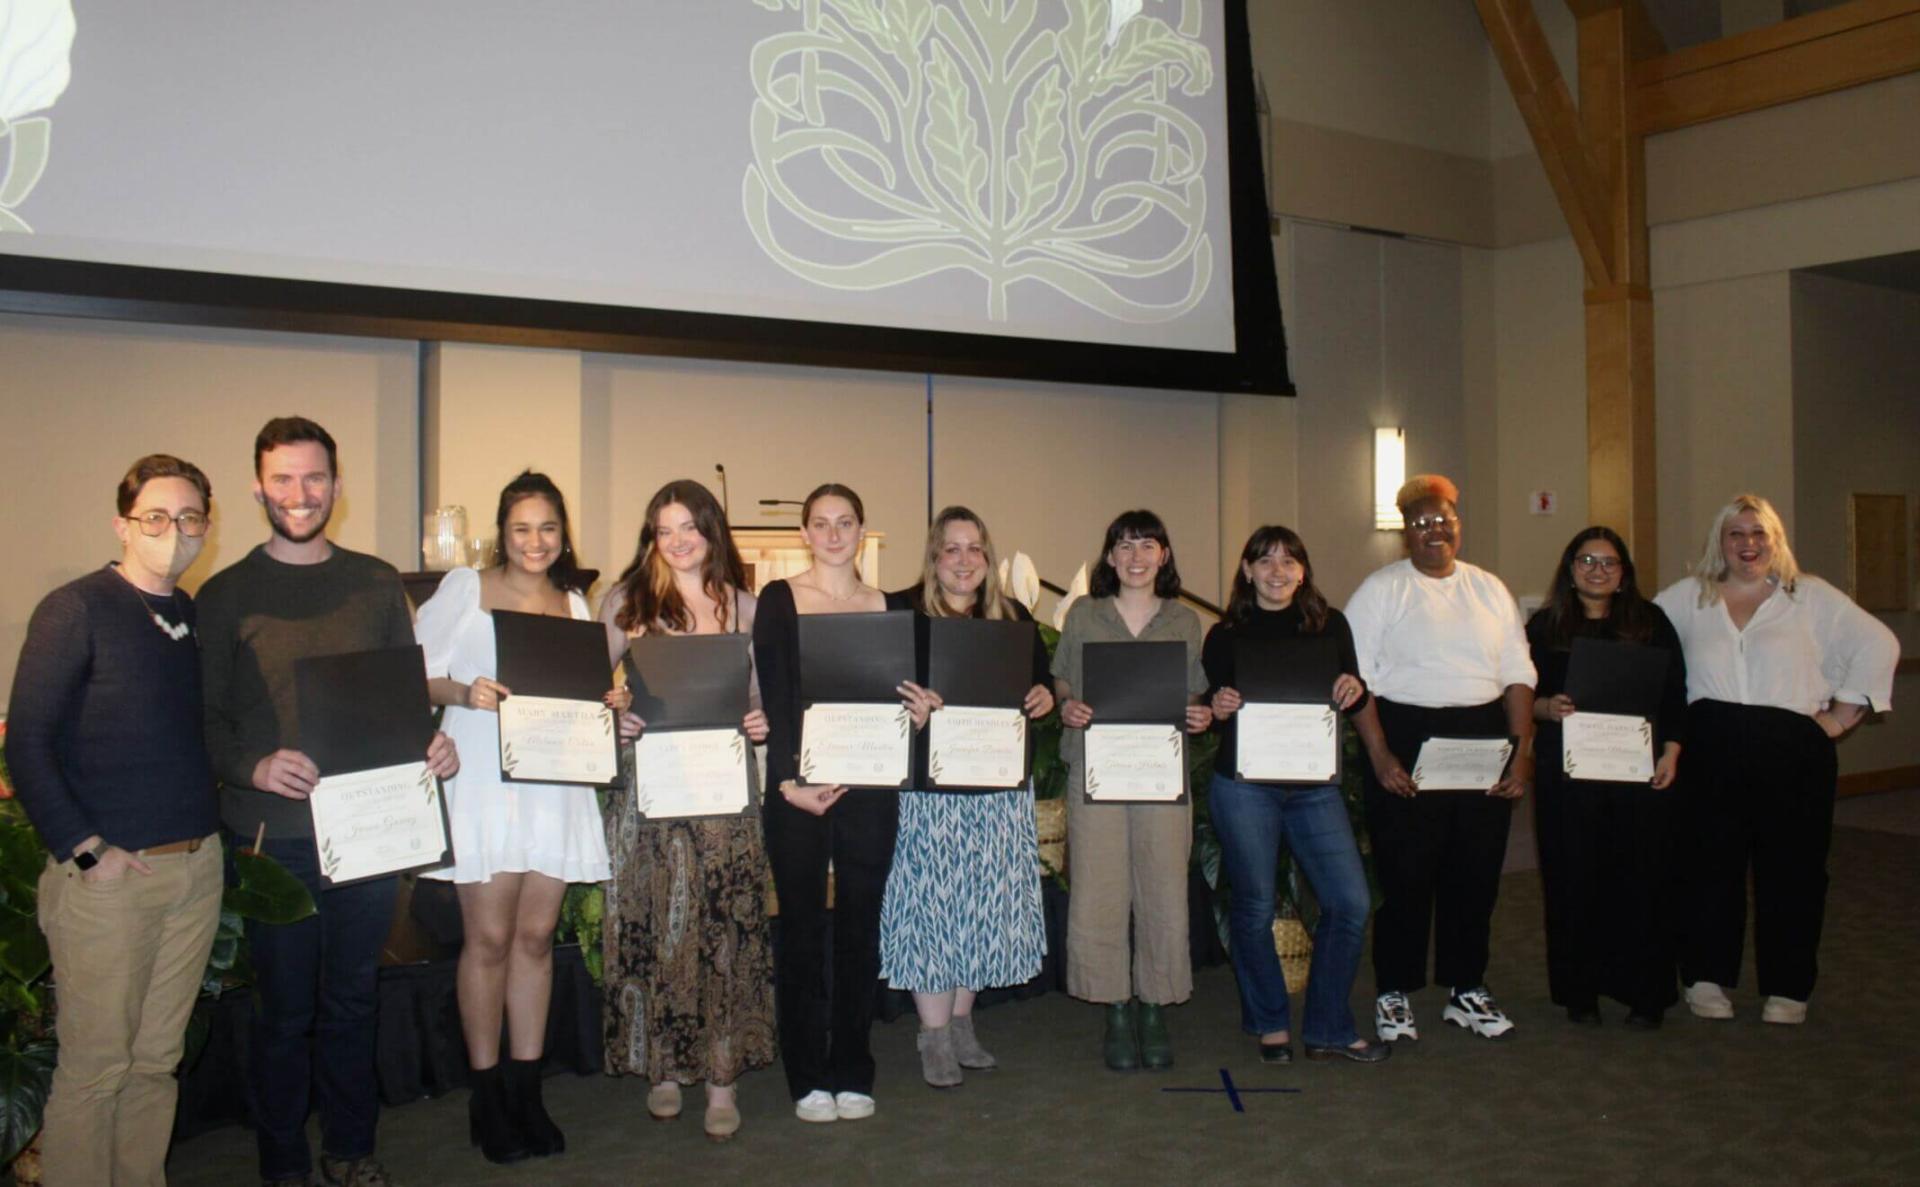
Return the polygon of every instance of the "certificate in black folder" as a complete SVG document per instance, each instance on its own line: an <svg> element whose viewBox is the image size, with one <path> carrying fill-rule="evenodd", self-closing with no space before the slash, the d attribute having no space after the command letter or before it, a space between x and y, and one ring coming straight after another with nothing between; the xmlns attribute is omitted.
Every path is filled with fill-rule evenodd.
<svg viewBox="0 0 1920 1187"><path fill-rule="evenodd" d="M1652 779L1655 763L1653 722L1663 696L1670 655L1665 649L1625 641L1575 638L1568 667L1566 691L1576 710L1562 722L1562 771L1570 778L1610 782L1643 783Z"/></svg>
<svg viewBox="0 0 1920 1187"><path fill-rule="evenodd" d="M750 815L758 805L757 767L741 723L749 708L748 636L735 634L700 636L646 635L629 645L628 684L634 695L633 710L647 725L635 745L634 807L643 820Z"/></svg>
<svg viewBox="0 0 1920 1187"><path fill-rule="evenodd" d="M1235 767L1237 779L1246 782L1317 785L1338 782L1341 774L1338 713L1332 702L1332 688L1340 673L1338 645L1333 638L1323 635L1269 640L1240 639L1235 642L1235 687L1244 700L1237 714Z"/></svg>
<svg viewBox="0 0 1920 1187"><path fill-rule="evenodd" d="M871 788L905 787L911 772L912 720L899 698L898 684L913 679L916 671L912 612L893 611L799 616L798 622L802 711L799 770L803 782Z"/></svg>
<svg viewBox="0 0 1920 1187"><path fill-rule="evenodd" d="M618 742L613 711L602 700L612 682L606 628L597 622L500 610L492 612L496 646L496 678L511 691L499 704L500 767L504 780L605 786L618 775Z"/></svg>
<svg viewBox="0 0 1920 1187"><path fill-rule="evenodd" d="M328 885L342 885L404 871L445 867L452 859L444 795L437 778L428 771L425 756L434 733L422 649L412 646L297 660L294 669L300 748L320 769L321 777L309 797L321 878Z"/></svg>
<svg viewBox="0 0 1920 1187"><path fill-rule="evenodd" d="M1027 621L931 617L928 622L929 640L928 685L942 697L943 707L931 713L928 728L928 776L931 790L956 791L1005 790L1024 786L1030 767L1030 740L1023 700L1033 684L1035 626Z"/></svg>
<svg viewBox="0 0 1920 1187"><path fill-rule="evenodd" d="M1184 802L1188 796L1185 741L1185 711L1189 702L1186 646L1181 642L1086 643L1082 654L1083 685L1078 695L1094 710L1094 719L1085 732L1085 796L1088 802Z"/></svg>

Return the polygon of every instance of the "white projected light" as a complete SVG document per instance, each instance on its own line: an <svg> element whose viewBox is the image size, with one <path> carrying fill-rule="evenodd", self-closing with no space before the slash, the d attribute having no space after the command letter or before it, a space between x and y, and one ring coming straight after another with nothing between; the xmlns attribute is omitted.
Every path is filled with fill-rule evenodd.
<svg viewBox="0 0 1920 1187"><path fill-rule="evenodd" d="M1398 428L1376 428L1374 438L1374 513L1376 530L1399 531L1404 527L1403 518L1396 503L1396 495L1405 481L1405 432Z"/></svg>

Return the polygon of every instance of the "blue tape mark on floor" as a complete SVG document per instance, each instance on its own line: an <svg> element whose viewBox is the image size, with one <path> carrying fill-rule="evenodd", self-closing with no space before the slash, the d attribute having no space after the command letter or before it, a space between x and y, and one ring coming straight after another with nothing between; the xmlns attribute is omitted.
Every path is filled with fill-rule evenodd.
<svg viewBox="0 0 1920 1187"><path fill-rule="evenodd" d="M1246 1094L1299 1094L1302 1089L1285 1087L1242 1087L1235 1084L1228 1070L1223 1067L1219 1071L1222 1088L1182 1087L1161 1088L1161 1092L1196 1094L1224 1094L1236 1113L1246 1113L1242 1097Z"/></svg>

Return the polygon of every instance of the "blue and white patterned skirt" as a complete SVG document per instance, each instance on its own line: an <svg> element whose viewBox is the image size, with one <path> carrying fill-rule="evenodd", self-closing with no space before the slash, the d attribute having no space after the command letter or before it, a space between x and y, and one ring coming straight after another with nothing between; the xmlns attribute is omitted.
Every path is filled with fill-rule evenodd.
<svg viewBox="0 0 1920 1187"><path fill-rule="evenodd" d="M1039 974L1046 948L1032 791L1024 789L980 794L902 792L898 835L881 918L881 975L891 986L925 993L1021 984Z"/></svg>

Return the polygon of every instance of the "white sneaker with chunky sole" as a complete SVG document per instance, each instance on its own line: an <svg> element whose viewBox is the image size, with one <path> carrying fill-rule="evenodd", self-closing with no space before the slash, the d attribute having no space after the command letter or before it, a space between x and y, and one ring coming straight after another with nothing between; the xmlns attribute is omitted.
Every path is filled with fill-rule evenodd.
<svg viewBox="0 0 1920 1187"><path fill-rule="evenodd" d="M838 1120L857 1120L873 1117L875 1110L875 1101L870 1095L847 1091L842 1091L833 1098Z"/></svg>
<svg viewBox="0 0 1920 1187"><path fill-rule="evenodd" d="M1766 998L1763 1004L1761 1018L1763 1022L1781 1025L1802 1025L1806 1019L1808 1006L1806 1002L1774 995Z"/></svg>
<svg viewBox="0 0 1920 1187"><path fill-rule="evenodd" d="M1730 1000L1718 984L1704 981L1697 981L1684 987L1684 997L1690 1011L1697 1017L1713 1020L1726 1020L1734 1017L1734 1009Z"/></svg>
<svg viewBox="0 0 1920 1187"><path fill-rule="evenodd" d="M1379 995L1376 1000L1376 1035L1383 1043L1392 1043L1402 1039L1417 1043L1419 1037L1412 1007L1408 995L1398 992L1387 992Z"/></svg>
<svg viewBox="0 0 1920 1187"><path fill-rule="evenodd" d="M1443 1020L1462 1027L1481 1037L1497 1040L1513 1031L1514 1024L1499 1008L1490 993L1482 987L1452 993L1443 1012Z"/></svg>
<svg viewBox="0 0 1920 1187"><path fill-rule="evenodd" d="M833 1095L823 1090L815 1089L795 1103L795 1116L803 1122L816 1123L834 1122L840 1118Z"/></svg>

